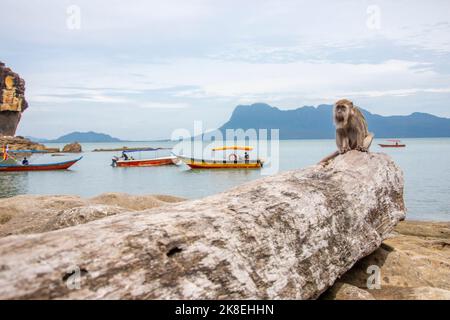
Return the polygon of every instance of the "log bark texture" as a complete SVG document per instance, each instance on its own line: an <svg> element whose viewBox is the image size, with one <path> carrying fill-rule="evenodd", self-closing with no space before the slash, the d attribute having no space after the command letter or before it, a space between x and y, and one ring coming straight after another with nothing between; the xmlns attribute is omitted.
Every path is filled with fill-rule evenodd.
<svg viewBox="0 0 450 320"><path fill-rule="evenodd" d="M200 199L139 212L123 213L81 225L39 234L12 236L0 239L0 299L30 298L37 299L81 298L86 299L305 299L316 298L359 260L375 250L405 215L402 173L388 155L351 151L324 165L317 165L256 180L219 194Z"/></svg>

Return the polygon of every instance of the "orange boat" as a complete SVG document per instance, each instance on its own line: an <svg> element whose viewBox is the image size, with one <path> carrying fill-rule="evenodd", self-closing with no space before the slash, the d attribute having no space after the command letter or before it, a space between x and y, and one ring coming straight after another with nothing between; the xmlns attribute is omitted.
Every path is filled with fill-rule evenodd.
<svg viewBox="0 0 450 320"><path fill-rule="evenodd" d="M401 140L391 139L386 141L392 142L389 144L379 144L380 147L385 148L399 148L407 146L405 144L401 144Z"/></svg>
<svg viewBox="0 0 450 320"><path fill-rule="evenodd" d="M121 158L115 156L112 160L112 167L147 167L156 166L171 165L175 164L177 158L174 156L168 156L158 157L156 156L152 158L139 159L135 159L131 156L129 156L129 153L138 152L148 151L152 151L156 152L159 150L168 150L168 148L147 148L143 149L133 150L127 151L123 151Z"/></svg>
<svg viewBox="0 0 450 320"><path fill-rule="evenodd" d="M37 171L60 170L65 170L69 168L77 162L83 158L81 157L73 160L62 162L57 163L41 164L32 164L24 165L17 163L15 160L14 163L10 162L5 164L5 160L0 162L0 172L23 171Z"/></svg>

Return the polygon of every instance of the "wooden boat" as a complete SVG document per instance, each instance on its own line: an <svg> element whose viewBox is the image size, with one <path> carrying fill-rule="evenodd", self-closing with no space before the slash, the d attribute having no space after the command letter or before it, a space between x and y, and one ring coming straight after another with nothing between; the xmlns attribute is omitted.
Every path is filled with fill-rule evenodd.
<svg viewBox="0 0 450 320"><path fill-rule="evenodd" d="M247 146L224 146L220 147L216 147L211 150L215 151L219 151L234 150L249 151L253 150L253 147Z"/></svg>
<svg viewBox="0 0 450 320"><path fill-rule="evenodd" d="M191 158L183 156L178 156L178 158L191 168L194 169L222 169L226 168L241 169L257 169L263 167L263 162L260 160L236 160L232 161L224 160L210 160Z"/></svg>
<svg viewBox="0 0 450 320"><path fill-rule="evenodd" d="M156 166L169 165L173 165L177 158L177 157L173 156L170 156L166 157L162 157L150 159L146 159L132 160L131 159L125 160L123 159L115 161L115 166L120 167L141 167ZM114 159L113 162L114 164Z"/></svg>
<svg viewBox="0 0 450 320"><path fill-rule="evenodd" d="M33 164L23 165L14 160L14 163L7 161L0 161L0 172L21 171L38 171L61 170L65 170L69 168L77 162L83 158L79 156L79 158L72 160L62 162L45 164Z"/></svg>
<svg viewBox="0 0 450 320"><path fill-rule="evenodd" d="M392 139L390 140L386 140L392 143L388 144L379 144L380 147L385 148L399 148L407 146L405 144L401 144L401 141L399 140Z"/></svg>
<svg viewBox="0 0 450 320"><path fill-rule="evenodd" d="M171 155L167 156L158 157L156 152L160 150L168 150L168 148L145 148L143 149L136 149L122 152L122 157L113 157L111 166L116 167L149 167L154 166L173 165L177 161L177 157ZM140 152L145 152L147 151L151 151L155 152L155 157L139 159L135 159L127 155L130 153Z"/></svg>
<svg viewBox="0 0 450 320"><path fill-rule="evenodd" d="M233 153L228 156L228 159L211 159L207 160L203 159L197 159L192 157L182 156L183 155L177 156L180 160L193 169L257 169L263 167L263 161L259 159L253 160L249 160L247 152L245 158L241 159L237 154ZM231 146L225 146L221 147L217 147L212 149L212 151L240 150L245 151L250 151L254 148L250 147Z"/></svg>

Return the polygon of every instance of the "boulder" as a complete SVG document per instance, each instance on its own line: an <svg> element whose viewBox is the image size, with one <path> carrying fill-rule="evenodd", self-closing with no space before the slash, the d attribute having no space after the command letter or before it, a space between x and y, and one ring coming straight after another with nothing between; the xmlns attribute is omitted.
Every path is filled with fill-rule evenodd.
<svg viewBox="0 0 450 320"><path fill-rule="evenodd" d="M78 196L58 195L22 195L0 200L0 238L12 235L38 233L50 231L83 223L119 213L147 209L178 202L184 201L184 199L178 197L159 195L142 195L136 196L123 193L106 193L89 199L85 199Z"/></svg>
<svg viewBox="0 0 450 320"><path fill-rule="evenodd" d="M73 142L75 143L71 143L64 146L62 152L69 153L78 153L82 152L82 145L77 142Z"/></svg>
<svg viewBox="0 0 450 320"><path fill-rule="evenodd" d="M175 203L180 202L186 200L179 197L167 195L131 195L124 193L104 193L100 195L92 198L88 202L95 204L104 204L114 206L119 206L123 208L135 211L158 207L165 204L170 203Z"/></svg>
<svg viewBox="0 0 450 320"><path fill-rule="evenodd" d="M380 248L370 255L361 260L338 281L322 298L328 299L345 299L344 289L346 284L366 292L377 299L450 299L450 222L403 221L395 229L395 235L385 240ZM367 270L370 266L378 266L380 271L380 288L367 289Z"/></svg>
<svg viewBox="0 0 450 320"><path fill-rule="evenodd" d="M0 237L3 237L15 234L24 234L49 231L46 227L50 220L60 212L64 210L85 205L85 201L79 197L62 195L58 196L47 196L25 195L22 195L4 199L0 199L0 216L9 216L8 220L0 225Z"/></svg>
<svg viewBox="0 0 450 320"><path fill-rule="evenodd" d="M46 147L45 151L49 153L59 153L60 151L60 149L59 148L55 148L51 147L53 148ZM57 156L54 154L52 154L52 156ZM62 155L57 155L60 156L64 156Z"/></svg>
<svg viewBox="0 0 450 320"><path fill-rule="evenodd" d="M124 208L117 206L106 205L100 204L95 205L90 205L78 207L73 208L65 210L56 215L56 217L52 218L46 226L46 230L55 230L77 225L100 219L109 216L124 212Z"/></svg>
<svg viewBox="0 0 450 320"><path fill-rule="evenodd" d="M21 137L4 136L0 136L0 146L8 145L10 151L11 150L39 150L44 152L48 152L48 149L43 144L37 143L25 138Z"/></svg>
<svg viewBox="0 0 450 320"><path fill-rule="evenodd" d="M372 294L366 290L361 289L356 286L338 281L321 297L325 300L375 300Z"/></svg>
<svg viewBox="0 0 450 320"><path fill-rule="evenodd" d="M351 151L325 165L316 165L305 169L286 172L247 183L222 193L204 198L137 212L128 212L68 228L39 234L11 236L0 239L0 299L54 299L65 298L90 299L315 299L360 259L376 250L398 222L405 217L402 173L388 155Z"/></svg>
<svg viewBox="0 0 450 320"><path fill-rule="evenodd" d="M5 64L0 61L0 136L14 136L21 117L22 112L29 108L24 96L25 92L25 82L18 74L13 72L10 68L6 67Z"/></svg>

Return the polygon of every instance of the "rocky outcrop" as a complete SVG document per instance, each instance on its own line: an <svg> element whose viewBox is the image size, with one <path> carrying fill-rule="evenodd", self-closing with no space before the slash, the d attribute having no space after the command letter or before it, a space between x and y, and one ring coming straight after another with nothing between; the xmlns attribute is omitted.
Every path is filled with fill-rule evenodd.
<svg viewBox="0 0 450 320"><path fill-rule="evenodd" d="M24 95L25 91L25 81L17 74L13 72L10 68L6 67L4 63L0 62L0 136L14 136L23 111L27 109L28 105Z"/></svg>
<svg viewBox="0 0 450 320"><path fill-rule="evenodd" d="M365 290L361 289L356 286L351 285L343 282L338 281L321 297L326 300L376 300L371 293Z"/></svg>
<svg viewBox="0 0 450 320"><path fill-rule="evenodd" d="M443 222L403 221L396 227L394 236L384 241L381 247L374 252L357 263L350 271L343 275L329 291L324 294L322 298L327 299L415 299L419 300L428 299L450 299L450 222ZM380 273L380 288L367 289L367 281L369 276L367 272L368 266L378 266Z"/></svg>
<svg viewBox="0 0 450 320"><path fill-rule="evenodd" d="M18 136L16 137L6 137L8 136L1 137L0 135L0 146L7 145L8 145L10 151L11 150L40 150L44 152L48 152L49 149L44 145L39 143L37 143L23 137Z"/></svg>
<svg viewBox="0 0 450 320"><path fill-rule="evenodd" d="M74 142L69 144L68 144L64 146L62 152L71 153L78 153L82 152L82 146L78 142Z"/></svg>
<svg viewBox="0 0 450 320"><path fill-rule="evenodd" d="M50 219L49 223L45 226L45 230L55 230L77 225L100 219L109 216L115 215L121 213L125 211L123 207L108 205L98 204L96 205L90 205L78 207L62 211L55 216L54 218Z"/></svg>
<svg viewBox="0 0 450 320"><path fill-rule="evenodd" d="M11 236L0 239L0 299L20 298L145 299L231 299L235 298L276 299L307 299L316 298L359 260L375 250L405 215L403 196L403 180L401 171L387 155L351 151L323 166L318 165L257 180L213 196L143 211L124 213L68 228L39 234ZM76 281L80 286L76 290L68 281Z"/></svg>
<svg viewBox="0 0 450 320"><path fill-rule="evenodd" d="M89 199L85 199L78 196L56 195L43 196L29 195L22 195L0 200L0 237L22 234L39 233L50 231L84 223L120 213L149 209L185 200L182 198L163 195L141 195L135 196L122 193L106 193Z"/></svg>
<svg viewBox="0 0 450 320"><path fill-rule="evenodd" d="M28 152L19 153L15 152L14 153L11 151L18 150L32 150L45 153L56 153L60 152L59 148L49 148L42 144L34 142L30 140L23 137L18 136L14 137L0 136L0 147L3 146L8 145L9 151L10 151L10 155L13 154L15 158L21 159L24 156L28 156L31 154ZM2 149L0 149L0 156L2 156Z"/></svg>

